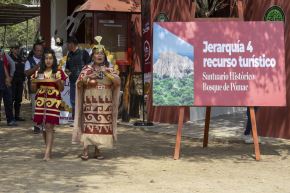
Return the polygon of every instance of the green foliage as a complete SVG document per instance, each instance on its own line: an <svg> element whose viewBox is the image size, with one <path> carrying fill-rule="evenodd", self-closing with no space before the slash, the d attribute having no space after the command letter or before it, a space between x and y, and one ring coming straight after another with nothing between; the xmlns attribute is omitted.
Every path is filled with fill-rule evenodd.
<svg viewBox="0 0 290 193"><path fill-rule="evenodd" d="M27 34L26 26L27 26L26 22L24 22L11 26L7 26L6 36L5 47L9 46L9 43L17 41L24 45L26 44ZM28 45L29 45L33 44L35 35L38 29L36 26L38 22L37 19L33 19L28 21ZM4 27L0 27L0 38L1 46L2 46L4 38Z"/></svg>
<svg viewBox="0 0 290 193"><path fill-rule="evenodd" d="M153 104L157 106L192 106L194 101L194 88L193 79L192 75L190 75L181 79L175 79L167 77L165 78L158 77L155 73L153 76Z"/></svg>
<svg viewBox="0 0 290 193"><path fill-rule="evenodd" d="M8 4L10 3L25 4L31 4L35 1L31 0L0 0L0 3L4 3Z"/></svg>
<svg viewBox="0 0 290 193"><path fill-rule="evenodd" d="M229 6L229 1L227 0L195 0L196 4L196 13L197 17L209 17L213 15L216 11L223 9L228 6Z"/></svg>
<svg viewBox="0 0 290 193"><path fill-rule="evenodd" d="M12 42L18 41L23 45L27 44L26 43L26 38L28 41L28 45L32 45L34 41L36 33L37 33L39 24L39 18L33 18L35 19L30 19L28 23L28 39L27 36L27 23L25 22L20 23L15 25L9 26L6 27L6 31L5 46L3 47L7 47ZM32 4L38 1L28 0L0 0L0 3L5 3L7 4L12 3L31 4ZM4 27L0 27L0 46L3 46L4 34L5 29Z"/></svg>

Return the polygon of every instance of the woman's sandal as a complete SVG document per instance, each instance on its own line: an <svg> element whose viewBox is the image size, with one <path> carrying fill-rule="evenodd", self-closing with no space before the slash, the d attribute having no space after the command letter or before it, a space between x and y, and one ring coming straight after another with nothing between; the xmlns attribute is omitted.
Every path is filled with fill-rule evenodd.
<svg viewBox="0 0 290 193"><path fill-rule="evenodd" d="M80 157L83 161L87 161L89 157L88 155L81 155Z"/></svg>
<svg viewBox="0 0 290 193"><path fill-rule="evenodd" d="M103 160L104 158L104 156L100 155L95 155L94 158L99 160Z"/></svg>
<svg viewBox="0 0 290 193"><path fill-rule="evenodd" d="M103 160L104 158L105 157L100 154L100 150L97 148L95 148L95 154L94 158L99 160Z"/></svg>
<svg viewBox="0 0 290 193"><path fill-rule="evenodd" d="M43 161L47 162L50 161L50 158L43 158Z"/></svg>

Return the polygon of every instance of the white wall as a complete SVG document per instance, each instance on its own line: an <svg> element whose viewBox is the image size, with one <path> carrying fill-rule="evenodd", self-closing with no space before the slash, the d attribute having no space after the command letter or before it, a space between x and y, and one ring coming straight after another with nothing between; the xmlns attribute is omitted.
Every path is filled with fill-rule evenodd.
<svg viewBox="0 0 290 193"><path fill-rule="evenodd" d="M237 112L245 111L247 109L244 107L212 107L211 112L211 117L215 117L219 115L226 114L231 114ZM204 107L191 107L190 110L190 121L202 120L205 119L205 114L206 108Z"/></svg>
<svg viewBox="0 0 290 193"><path fill-rule="evenodd" d="M51 36L54 36L54 33L56 29L58 30L58 34L57 35L63 39L65 43L67 39L67 33L65 29L66 27L67 9L67 1L69 0L51 0Z"/></svg>

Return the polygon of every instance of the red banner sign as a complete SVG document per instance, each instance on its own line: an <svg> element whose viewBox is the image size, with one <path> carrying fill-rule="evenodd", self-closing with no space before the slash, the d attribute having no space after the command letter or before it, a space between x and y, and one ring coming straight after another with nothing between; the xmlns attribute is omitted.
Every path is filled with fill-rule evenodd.
<svg viewBox="0 0 290 193"><path fill-rule="evenodd" d="M256 22L227 21L223 22L170 22L154 23L153 32L153 102L155 106L286 106L286 90L284 40L284 26L282 22Z"/></svg>

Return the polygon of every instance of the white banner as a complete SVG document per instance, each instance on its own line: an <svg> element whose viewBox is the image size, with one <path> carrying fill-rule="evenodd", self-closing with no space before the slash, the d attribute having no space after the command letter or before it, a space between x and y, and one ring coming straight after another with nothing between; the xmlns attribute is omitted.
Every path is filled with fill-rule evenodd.
<svg viewBox="0 0 290 193"><path fill-rule="evenodd" d="M70 101L70 87L69 78L67 78L65 82L64 89L61 94L62 100L60 116L60 124L66 124L73 121L72 116L72 107ZM65 71L65 67L66 55L60 62L60 66L62 66L62 70Z"/></svg>
<svg viewBox="0 0 290 193"><path fill-rule="evenodd" d="M60 116L60 124L66 124L71 121L72 121L72 107L70 101L70 85L68 77L65 82L64 90L63 90L61 94L62 98L62 102Z"/></svg>

